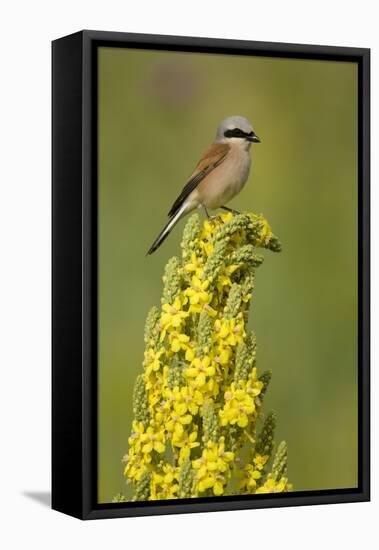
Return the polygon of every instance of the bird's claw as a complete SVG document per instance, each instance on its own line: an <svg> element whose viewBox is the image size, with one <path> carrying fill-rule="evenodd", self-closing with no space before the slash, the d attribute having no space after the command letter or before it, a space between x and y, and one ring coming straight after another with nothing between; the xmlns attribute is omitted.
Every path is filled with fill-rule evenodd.
<svg viewBox="0 0 379 550"><path fill-rule="evenodd" d="M213 216L213 217L209 219L209 221L212 225L216 225L216 223L223 223L222 217L219 215L215 216Z"/></svg>

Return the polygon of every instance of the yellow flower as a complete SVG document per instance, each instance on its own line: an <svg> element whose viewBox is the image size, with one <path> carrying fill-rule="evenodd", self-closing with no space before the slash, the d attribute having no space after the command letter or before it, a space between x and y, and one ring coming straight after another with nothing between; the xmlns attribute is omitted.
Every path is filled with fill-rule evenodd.
<svg viewBox="0 0 379 550"><path fill-rule="evenodd" d="M146 460L146 456L139 453L136 453L134 449L130 449L127 455L124 456L122 461L126 463L124 470L124 475L130 479L134 481L138 481L146 470L148 465L150 461ZM147 458L151 458L150 456Z"/></svg>
<svg viewBox="0 0 379 550"><path fill-rule="evenodd" d="M257 238L256 246L261 246L265 244L269 241L272 236L272 232L270 227L267 221L262 217L257 217L256 221L258 221L259 219L260 225L260 234L258 240Z"/></svg>
<svg viewBox="0 0 379 550"><path fill-rule="evenodd" d="M185 376L189 378L194 378L194 382L195 386L201 388L205 385L207 381L207 377L212 377L215 373L215 368L214 364L211 364L210 356L206 356L202 358L195 358L192 362L190 367L185 370Z"/></svg>
<svg viewBox="0 0 379 550"><path fill-rule="evenodd" d="M146 388L149 392L149 402L151 406L155 405L157 401L153 399L154 394L156 397L160 393L163 382L164 374L168 368L166 364L162 370L158 370L156 371L151 369L148 375L146 373L145 380Z"/></svg>
<svg viewBox="0 0 379 550"><path fill-rule="evenodd" d="M208 257L212 254L213 250L213 246L211 242L207 241L200 241L200 247L204 253L206 257Z"/></svg>
<svg viewBox="0 0 379 550"><path fill-rule="evenodd" d="M212 237L215 231L219 226L231 221L233 217L233 213L225 213L227 214L222 213L215 217L211 220L204 220L202 231L200 235L200 243L207 240Z"/></svg>
<svg viewBox="0 0 379 550"><path fill-rule="evenodd" d="M288 482L287 478L283 477L278 481L275 481L275 479L269 476L263 485L256 490L256 494L267 493L276 493L285 492L289 489Z"/></svg>
<svg viewBox="0 0 379 550"><path fill-rule="evenodd" d="M186 263L184 267L185 271L189 273L190 273L194 272L195 276L200 280L203 274L203 260L202 258L197 256L195 252L192 252L190 262Z"/></svg>
<svg viewBox="0 0 379 550"><path fill-rule="evenodd" d="M195 355L194 347L192 342L189 342L189 344L187 348L186 347L185 357L186 361L190 362L194 359Z"/></svg>
<svg viewBox="0 0 379 550"><path fill-rule="evenodd" d="M179 352L181 349L186 350L188 349L187 343L189 342L190 338L185 334L175 331L169 333L169 343L171 350L175 353Z"/></svg>
<svg viewBox="0 0 379 550"><path fill-rule="evenodd" d="M164 397L164 399L158 400L157 403L159 402L159 405L155 407L154 413L155 415L155 420L158 426L164 423L168 416L171 410L172 404L171 394L169 390L164 390L159 393L160 398Z"/></svg>
<svg viewBox="0 0 379 550"><path fill-rule="evenodd" d="M161 358L165 351L163 347L157 351L150 347L144 354L144 361L146 368L146 373L148 377L153 371L155 372L159 370L161 366Z"/></svg>
<svg viewBox="0 0 379 550"><path fill-rule="evenodd" d="M227 212L219 215L219 216L221 219L222 223L224 223L224 224L232 220L234 215L232 212Z"/></svg>
<svg viewBox="0 0 379 550"><path fill-rule="evenodd" d="M224 318L215 320L214 331L214 338L217 343L222 341L223 345L228 345L233 347L239 344L243 339L245 337L244 322L241 314L240 313L236 319L226 319Z"/></svg>
<svg viewBox="0 0 379 550"><path fill-rule="evenodd" d="M257 454L256 456L255 454L253 461L255 466L258 470L262 470L267 462L269 458L269 456L267 455L263 455Z"/></svg>
<svg viewBox="0 0 379 550"><path fill-rule="evenodd" d="M167 303L163 304L162 308L163 312L160 319L161 327L161 332L160 339L162 342L165 337L167 331L172 330L180 330L183 324L185 319L188 317L189 313L183 310L183 306L187 303L187 298L179 296L174 301L172 305Z"/></svg>
<svg viewBox="0 0 379 550"><path fill-rule="evenodd" d="M218 293L222 295L224 291L224 287L230 287L232 286L232 282L230 276L231 275L233 271L230 270L231 265L227 267L229 268L223 268L220 272L217 279L217 285L216 283Z"/></svg>
<svg viewBox="0 0 379 550"><path fill-rule="evenodd" d="M123 460L126 464L124 471L124 475L135 481L138 481L148 466L151 462L151 454L145 453L143 449L146 440L147 434L152 428L148 428L145 430L143 423L134 420L132 426L133 431L128 439L129 447L128 454L123 457Z"/></svg>
<svg viewBox="0 0 379 550"><path fill-rule="evenodd" d="M198 436L198 432L195 430L190 433L184 432L181 437L177 439L173 439L172 444L179 448L180 448L178 460L178 464L181 465L184 460L190 457L191 449L199 446L201 442L197 441Z"/></svg>
<svg viewBox="0 0 379 550"><path fill-rule="evenodd" d="M231 319L229 322L230 330L229 334L225 340L226 343L232 346L237 346L241 342L245 335L244 327L244 323L242 319Z"/></svg>
<svg viewBox="0 0 379 550"><path fill-rule="evenodd" d="M177 477L178 477L177 469L176 469L168 463L164 463L163 466L161 464L158 471L154 471L152 476L150 500L163 500L167 499L176 498L176 494L178 489Z"/></svg>
<svg viewBox="0 0 379 550"><path fill-rule="evenodd" d="M186 386L179 388L173 388L172 394L177 404L183 404L186 408L185 412L189 412L193 416L197 414L199 409L199 406L203 404L204 399L202 393L194 386Z"/></svg>
<svg viewBox="0 0 379 550"><path fill-rule="evenodd" d="M225 319L217 319L214 324L215 338L216 341L225 339L228 335L230 331L230 327L228 321Z"/></svg>
<svg viewBox="0 0 379 550"><path fill-rule="evenodd" d="M214 356L213 358L215 362L223 367L227 365L229 362L232 355L232 353L229 347L227 346L223 346L221 343L220 345L214 348Z"/></svg>
<svg viewBox="0 0 379 550"><path fill-rule="evenodd" d="M217 313L216 309L209 304L210 303L205 303L202 309L207 311L207 312L209 316L214 318L217 317Z"/></svg>
<svg viewBox="0 0 379 550"><path fill-rule="evenodd" d="M187 405L184 403L178 403L174 401L168 418L165 423L166 430L170 433L172 438L177 440L183 435L184 431L184 426L190 424L192 420L192 415L187 412Z"/></svg>
<svg viewBox="0 0 379 550"><path fill-rule="evenodd" d="M141 435L141 442L143 443L142 448L142 453L146 454L150 454L154 450L159 453L163 453L165 450L165 438L163 430L155 431L151 426L147 428L145 433Z"/></svg>
<svg viewBox="0 0 379 550"><path fill-rule="evenodd" d="M239 488L243 490L244 492L249 493L254 493L256 489L257 485L257 480L261 478L261 474L258 470L254 468L254 466L249 464L245 466L243 472L244 476L239 484Z"/></svg>
<svg viewBox="0 0 379 550"><path fill-rule="evenodd" d="M224 493L225 487L230 476L231 463L234 459L234 453L229 451L225 451L224 437L220 437L218 444L210 440L203 450L201 458L193 461L193 467L196 471L196 478L197 490L201 493L206 491L211 488L215 496L218 496Z"/></svg>
<svg viewBox="0 0 379 550"><path fill-rule="evenodd" d="M206 241L212 236L215 229L215 224L214 224L207 220L205 220L203 224L203 225L200 237L200 243L204 243L204 241Z"/></svg>
<svg viewBox="0 0 379 550"><path fill-rule="evenodd" d="M222 427L228 424L234 425L235 424L242 428L247 426L249 422L249 417L255 412L256 408L254 399L254 393L259 393L260 389L256 388L255 390L249 387L253 393L253 396L246 391L246 384L239 387L234 381L224 395L225 399L225 405L219 412Z"/></svg>
<svg viewBox="0 0 379 550"><path fill-rule="evenodd" d="M189 311L192 312L200 313L205 304L209 304L211 300L212 296L207 290L210 284L209 280L201 281L197 276L193 276L191 280L191 286L185 290L185 294L189 299L190 304Z"/></svg>
<svg viewBox="0 0 379 550"><path fill-rule="evenodd" d="M134 420L132 424L132 432L129 438L128 439L129 446L134 449L137 453L141 451L142 441L142 436L145 432L144 424L135 420Z"/></svg>

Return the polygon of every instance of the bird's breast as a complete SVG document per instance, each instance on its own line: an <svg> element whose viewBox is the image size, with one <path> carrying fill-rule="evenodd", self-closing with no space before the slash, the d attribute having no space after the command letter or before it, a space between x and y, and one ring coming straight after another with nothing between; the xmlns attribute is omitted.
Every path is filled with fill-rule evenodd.
<svg viewBox="0 0 379 550"><path fill-rule="evenodd" d="M236 148L231 150L224 162L216 168L200 183L198 188L199 196L202 205L212 209L217 208L224 205L240 192L248 179L251 163L250 152Z"/></svg>

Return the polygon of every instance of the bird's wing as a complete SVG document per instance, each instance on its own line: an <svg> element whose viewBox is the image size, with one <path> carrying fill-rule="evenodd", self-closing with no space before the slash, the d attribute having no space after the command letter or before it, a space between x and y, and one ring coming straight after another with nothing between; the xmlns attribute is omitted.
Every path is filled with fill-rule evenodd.
<svg viewBox="0 0 379 550"><path fill-rule="evenodd" d="M228 144L217 143L211 145L206 151L198 163L194 171L169 211L168 216L174 216L189 195L210 172L224 161L230 149Z"/></svg>

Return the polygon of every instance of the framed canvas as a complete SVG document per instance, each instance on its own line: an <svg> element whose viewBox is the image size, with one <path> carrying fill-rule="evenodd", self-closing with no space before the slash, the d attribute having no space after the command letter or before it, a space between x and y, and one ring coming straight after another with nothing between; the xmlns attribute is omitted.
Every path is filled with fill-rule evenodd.
<svg viewBox="0 0 379 550"><path fill-rule="evenodd" d="M370 461L369 456L369 53L368 49L84 31L53 41L53 265L52 508L83 519L365 501L369 500Z"/></svg>

